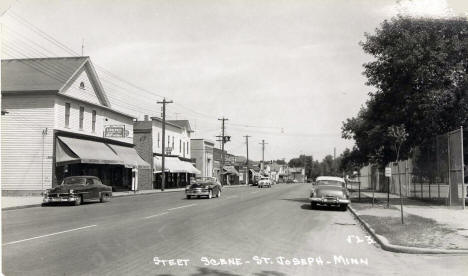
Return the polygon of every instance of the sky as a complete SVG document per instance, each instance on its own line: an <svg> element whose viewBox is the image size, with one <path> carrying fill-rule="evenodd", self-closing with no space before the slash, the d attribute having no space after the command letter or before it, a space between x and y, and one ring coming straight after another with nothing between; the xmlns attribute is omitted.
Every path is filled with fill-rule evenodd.
<svg viewBox="0 0 468 276"><path fill-rule="evenodd" d="M0 3L2 30L2 58L14 58L81 55L90 56L113 107L142 119L144 115L159 116L161 106L156 103L164 97L175 102L167 106L169 119L188 119L195 130L193 137L215 140L221 129L219 118L226 117L226 134L232 137L226 148L230 153L245 156L246 148L244 135L249 135L249 159L260 160L262 156L260 141L265 140L265 160L282 159L288 160L301 154L311 155L320 160L328 154L340 153L346 148L351 148L354 142L340 138L342 121L356 115L374 88L366 86L362 65L373 58L364 54L359 42L364 40L364 32L373 33L383 20L389 19L399 13L413 16L442 17L468 14L468 1L456 0L354 0L297 0L293 1L267 0L217 0L168 0L164 1L122 0L66 0L5 0Z"/></svg>

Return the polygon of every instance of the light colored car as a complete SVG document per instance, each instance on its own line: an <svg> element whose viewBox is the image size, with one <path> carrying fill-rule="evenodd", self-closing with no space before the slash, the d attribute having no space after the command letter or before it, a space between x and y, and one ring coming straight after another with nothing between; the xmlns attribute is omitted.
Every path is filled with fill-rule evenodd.
<svg viewBox="0 0 468 276"><path fill-rule="evenodd" d="M350 201L345 189L339 186L327 185L322 185L316 187L312 190L309 198L311 203L311 208L314 209L319 205L328 206L338 206L341 210L345 211Z"/></svg>
<svg viewBox="0 0 468 276"><path fill-rule="evenodd" d="M261 188L266 187L271 188L272 184L272 182L269 178L265 177L263 177L259 180L258 184L258 188Z"/></svg>
<svg viewBox="0 0 468 276"><path fill-rule="evenodd" d="M331 176L319 176L313 184L309 199L311 203L311 207L314 208L318 205L322 205L329 206L333 205L341 207L342 210L346 210L347 206L350 202L349 197L349 192L346 187L346 182L343 178Z"/></svg>

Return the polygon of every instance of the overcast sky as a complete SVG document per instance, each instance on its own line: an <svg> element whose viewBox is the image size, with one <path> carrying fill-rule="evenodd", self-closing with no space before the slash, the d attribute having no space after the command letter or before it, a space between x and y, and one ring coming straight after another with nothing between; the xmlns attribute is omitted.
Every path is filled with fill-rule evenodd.
<svg viewBox="0 0 468 276"><path fill-rule="evenodd" d="M467 14L467 1L422 0L418 1L371 0L353 1L342 0L302 1L247 0L243 1L174 0L160 1L81 1L73 0L61 1L20 0L1 2L2 12L9 9L3 16L3 58L55 56L68 56L72 54L54 44L53 38L80 54L84 39L84 55L91 57L114 108L142 118L144 114L160 116L160 107L155 103L164 96L176 103L168 106L169 118L188 119L196 130L194 137L215 140L220 131L220 123L216 118L227 117L226 131L233 141L225 145L231 153L245 155L245 142L243 135L251 135L249 151L251 159L261 160L261 139L266 141L265 159L291 158L303 154L311 154L318 160L337 149L337 155L347 147L352 147L353 142L341 139L340 127L345 119L356 115L374 88L365 86L362 64L370 60L359 46L366 32L373 32L384 19L389 19L398 12L419 16L441 16ZM137 89L125 82L131 82L147 91ZM102 67L114 75L102 72ZM52 36L47 37L39 29Z"/></svg>

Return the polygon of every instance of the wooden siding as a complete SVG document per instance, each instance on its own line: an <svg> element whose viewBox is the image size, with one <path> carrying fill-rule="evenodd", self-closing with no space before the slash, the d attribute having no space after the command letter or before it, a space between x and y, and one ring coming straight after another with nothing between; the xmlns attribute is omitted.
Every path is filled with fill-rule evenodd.
<svg viewBox="0 0 468 276"><path fill-rule="evenodd" d="M99 107L59 96L55 101L55 129L95 136L99 137L103 137L104 133L104 125L125 125L125 129L129 131L129 136L124 138L114 138L108 137L111 139L131 143L133 143L133 120L130 118ZM70 111L70 117L69 128L65 127L65 103L70 103L71 106ZM84 106L84 121L82 131L79 127L79 112L80 106ZM92 130L92 111L96 109L96 128L94 133Z"/></svg>
<svg viewBox="0 0 468 276"><path fill-rule="evenodd" d="M9 113L1 118L1 129L2 133L1 146L2 162L1 166L2 174L2 190L41 190L42 182L42 171L44 178L44 188L50 188L52 183L53 143L54 111L54 95L27 95L2 95L2 110L8 110ZM44 139L44 159L42 159L43 139L42 131L48 127L48 132Z"/></svg>
<svg viewBox="0 0 468 276"><path fill-rule="evenodd" d="M79 75L73 82L66 90L61 93L66 95L83 100L89 102L100 105L101 103L89 79L87 71L83 70ZM80 83L84 83L84 87L80 89Z"/></svg>
<svg viewBox="0 0 468 276"><path fill-rule="evenodd" d="M171 154L181 156L179 157L191 158L190 151L190 147L187 145L190 144L190 137L185 130L175 126L167 124L165 132L165 141L166 147L168 144L168 136L170 136L171 138L169 145L172 147L172 137L174 138L174 146L173 150ZM153 151L156 153L161 153L162 147L162 123L158 121L153 120L152 132L153 136ZM160 135L160 143L158 148L158 132ZM179 147L180 140L182 142L182 146L180 149Z"/></svg>

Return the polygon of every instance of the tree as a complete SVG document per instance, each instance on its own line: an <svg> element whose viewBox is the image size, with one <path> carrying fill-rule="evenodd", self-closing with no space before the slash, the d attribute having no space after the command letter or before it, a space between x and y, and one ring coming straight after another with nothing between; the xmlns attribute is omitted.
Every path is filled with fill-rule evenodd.
<svg viewBox="0 0 468 276"><path fill-rule="evenodd" d="M389 21L384 21L374 34L365 34L366 39L361 44L364 52L373 56L374 60L364 65L364 74L367 78L367 84L376 90L369 94L370 98L355 117L347 119L342 125L342 138L355 139L357 152L355 162L368 161L370 156L383 145L383 162L387 163L395 159L395 153L392 149L393 141L386 130L393 125L402 125L406 130L408 135L398 154L403 158L407 158L411 148L426 143L428 139L435 135L447 132L468 123L468 21L463 18L441 19L430 19L403 17L399 16Z"/></svg>

